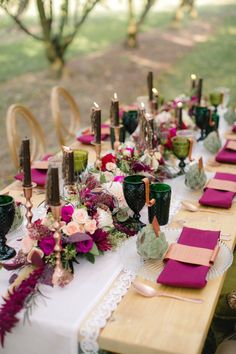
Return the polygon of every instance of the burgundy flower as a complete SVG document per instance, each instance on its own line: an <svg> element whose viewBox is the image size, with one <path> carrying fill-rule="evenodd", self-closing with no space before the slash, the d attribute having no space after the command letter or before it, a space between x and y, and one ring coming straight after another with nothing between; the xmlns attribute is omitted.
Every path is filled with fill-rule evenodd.
<svg viewBox="0 0 236 354"><path fill-rule="evenodd" d="M39 246L46 256L48 256L53 252L55 245L55 240L53 236L53 234L50 235L43 238L39 241Z"/></svg>
<svg viewBox="0 0 236 354"><path fill-rule="evenodd" d="M93 240L91 237L91 239L84 241L83 241L76 243L76 251L80 253L87 253L92 249L93 245Z"/></svg>
<svg viewBox="0 0 236 354"><path fill-rule="evenodd" d="M135 161L132 165L132 169L135 173L140 172L151 172L151 168L145 164L139 161Z"/></svg>
<svg viewBox="0 0 236 354"><path fill-rule="evenodd" d="M115 163L116 163L116 157L112 154L110 153L106 155L101 159L102 163L101 169L102 171L106 171L106 164L110 162Z"/></svg>
<svg viewBox="0 0 236 354"><path fill-rule="evenodd" d="M65 223L69 223L72 219L72 215L74 211L74 209L72 205L66 205L62 207L61 212L61 220L67 222Z"/></svg>
<svg viewBox="0 0 236 354"><path fill-rule="evenodd" d="M49 228L41 224L42 220L40 219L39 219L35 221L32 226L29 230L29 234L30 238L34 239L35 240L39 240L46 236L49 236L51 234L51 230L49 230Z"/></svg>
<svg viewBox="0 0 236 354"><path fill-rule="evenodd" d="M97 229L93 235L91 235L99 250L104 252L109 250L113 247L112 246L108 238L108 236L109 236L107 232L101 229Z"/></svg>

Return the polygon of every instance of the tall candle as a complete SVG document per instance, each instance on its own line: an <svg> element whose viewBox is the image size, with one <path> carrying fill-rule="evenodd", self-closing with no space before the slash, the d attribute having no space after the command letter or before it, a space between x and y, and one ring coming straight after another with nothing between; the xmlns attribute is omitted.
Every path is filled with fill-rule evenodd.
<svg viewBox="0 0 236 354"><path fill-rule="evenodd" d="M183 107L182 102L178 102L177 106L178 108L177 113L178 111L178 129L182 129L183 122L182 117L182 111Z"/></svg>
<svg viewBox="0 0 236 354"><path fill-rule="evenodd" d="M153 88L152 91L155 97L152 102L152 107L155 114L158 112L158 99L159 93L157 89L155 88Z"/></svg>
<svg viewBox="0 0 236 354"><path fill-rule="evenodd" d="M59 206L60 204L59 182L58 172L58 168L56 167L51 167L48 171L47 185L46 196L47 203L51 206Z"/></svg>
<svg viewBox="0 0 236 354"><path fill-rule="evenodd" d="M92 109L91 119L92 123L92 129L94 133L94 139L96 144L100 144L101 142L101 110L97 103L95 102L94 101L94 106Z"/></svg>
<svg viewBox="0 0 236 354"><path fill-rule="evenodd" d="M74 152L69 147L65 146L62 147L63 151L63 164L62 162L63 170L63 177L65 181L65 184L69 184L69 185L73 184L75 180L74 167Z"/></svg>
<svg viewBox="0 0 236 354"><path fill-rule="evenodd" d="M147 76L147 81L148 91L149 101L152 101L153 99L153 90L152 92L153 86L153 72L149 72Z"/></svg>
<svg viewBox="0 0 236 354"><path fill-rule="evenodd" d="M191 74L191 89L194 90L196 86L196 82L197 76L195 74Z"/></svg>
<svg viewBox="0 0 236 354"><path fill-rule="evenodd" d="M31 171L30 152L30 140L27 138L26 138L22 140L22 151L23 177L23 187L30 187L32 186L31 175Z"/></svg>
<svg viewBox="0 0 236 354"><path fill-rule="evenodd" d="M118 98L116 93L114 93L114 98L112 100L111 107L112 113L111 111L112 117L112 124L115 126L119 126L119 103Z"/></svg>
<svg viewBox="0 0 236 354"><path fill-rule="evenodd" d="M202 90L203 80L201 77L198 81L197 92L197 102L199 106L201 104Z"/></svg>

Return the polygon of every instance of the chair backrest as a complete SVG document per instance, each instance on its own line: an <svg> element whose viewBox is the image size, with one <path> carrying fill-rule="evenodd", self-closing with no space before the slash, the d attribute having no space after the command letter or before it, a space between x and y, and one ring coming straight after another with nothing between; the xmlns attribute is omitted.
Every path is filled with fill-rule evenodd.
<svg viewBox="0 0 236 354"><path fill-rule="evenodd" d="M73 138L75 138L80 125L80 114L79 109L74 99L64 87L57 86L52 89L51 96L51 108L57 136L60 144L65 146L67 142ZM60 103L61 99L64 99L68 105L70 112L70 121L68 122L63 121L63 115Z"/></svg>
<svg viewBox="0 0 236 354"><path fill-rule="evenodd" d="M45 153L45 140L43 132L41 127L34 115L24 106L20 104L13 104L8 108L6 120L6 126L7 136L10 152L11 157L16 167L19 168L19 151L21 143L23 136L19 134L19 129L17 129L17 124L19 118L23 119L27 124L29 128L30 134L31 160L33 161L41 158Z"/></svg>

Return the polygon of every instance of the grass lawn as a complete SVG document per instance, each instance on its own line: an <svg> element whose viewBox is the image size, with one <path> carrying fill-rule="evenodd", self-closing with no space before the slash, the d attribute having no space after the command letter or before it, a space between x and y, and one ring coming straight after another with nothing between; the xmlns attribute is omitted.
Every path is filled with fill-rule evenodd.
<svg viewBox="0 0 236 354"><path fill-rule="evenodd" d="M174 97L177 93L186 92L188 95L190 84L190 74L195 73L199 77L204 78L204 94L208 93L216 87L223 86L230 88L231 92L231 100L232 104L236 104L236 6L231 6L231 11L229 16L224 19L223 23L212 37L206 42L197 44L189 54L185 56L185 58L175 64L168 73L164 73L160 78L159 88L164 96L169 99Z"/></svg>

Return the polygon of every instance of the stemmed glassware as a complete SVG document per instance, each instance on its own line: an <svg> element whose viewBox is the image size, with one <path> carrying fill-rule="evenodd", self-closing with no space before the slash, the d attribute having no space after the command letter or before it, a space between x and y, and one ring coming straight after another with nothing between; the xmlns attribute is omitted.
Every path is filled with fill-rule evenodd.
<svg viewBox="0 0 236 354"><path fill-rule="evenodd" d="M197 126L201 131L200 139L199 137L196 141L200 141L205 139L206 135L206 131L209 124L210 114L210 112L208 108L206 107L197 106L196 108L195 106L195 121Z"/></svg>
<svg viewBox="0 0 236 354"><path fill-rule="evenodd" d="M218 107L223 101L223 94L220 92L213 92L209 94L210 102L214 107L214 111L212 115L212 119L215 123L216 130L217 128L218 130L219 122L219 116L217 112Z"/></svg>
<svg viewBox="0 0 236 354"><path fill-rule="evenodd" d="M88 162L88 151L80 149L76 150L72 150L74 151L74 171L76 180L78 181L79 179L80 174L84 172L86 170Z"/></svg>
<svg viewBox="0 0 236 354"><path fill-rule="evenodd" d="M185 173L185 165L186 167L185 159L189 156L190 160L191 159L192 145L192 140L188 138L180 136L176 136L172 138L173 150L174 155L180 160L179 166L180 170L178 174L179 175L181 175Z"/></svg>
<svg viewBox="0 0 236 354"><path fill-rule="evenodd" d="M133 176L128 176L124 178L123 186L124 196L127 203L130 208L134 213L133 217L136 223L137 227L137 231L142 228L145 224L143 224L140 220L140 212L143 207L144 207L145 203L145 185L143 181L144 177L145 176L139 175L131 175Z"/></svg>
<svg viewBox="0 0 236 354"><path fill-rule="evenodd" d="M11 196L5 195L0 195L0 260L6 260L11 258L15 256L16 252L14 249L6 244L6 235L10 229L13 223L15 214L15 205L14 200Z"/></svg>

